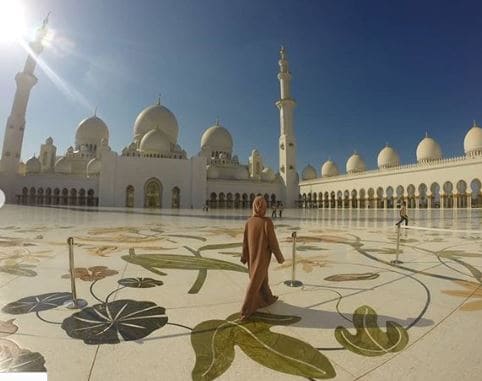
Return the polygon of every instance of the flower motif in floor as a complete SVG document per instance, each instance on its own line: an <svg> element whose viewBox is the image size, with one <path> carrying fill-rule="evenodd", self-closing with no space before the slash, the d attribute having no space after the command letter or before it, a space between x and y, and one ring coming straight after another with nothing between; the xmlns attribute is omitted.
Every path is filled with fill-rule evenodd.
<svg viewBox="0 0 482 381"><path fill-rule="evenodd" d="M118 271L110 269L105 266L95 266L87 268L74 268L74 274L75 278L78 278L84 281L94 281L103 279L109 276L112 276L118 274ZM65 274L61 277L65 279L70 279L70 274Z"/></svg>

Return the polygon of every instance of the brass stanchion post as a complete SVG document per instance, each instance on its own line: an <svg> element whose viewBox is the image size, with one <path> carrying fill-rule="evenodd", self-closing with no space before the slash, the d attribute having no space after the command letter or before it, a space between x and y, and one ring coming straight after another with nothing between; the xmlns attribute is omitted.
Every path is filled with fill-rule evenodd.
<svg viewBox="0 0 482 381"><path fill-rule="evenodd" d="M297 233L293 231L292 236L293 240L292 253L292 263L291 280L288 280L284 282L284 284L290 287L299 287L303 285L302 281L295 280L295 276L296 258L296 241Z"/></svg>
<svg viewBox="0 0 482 381"><path fill-rule="evenodd" d="M396 251L396 259L391 261L392 264L402 264L403 262L399 260L400 244L400 232L401 228L399 224L397 227L397 234Z"/></svg>
<svg viewBox="0 0 482 381"><path fill-rule="evenodd" d="M72 300L69 300L64 303L64 307L71 309L80 309L86 306L88 304L85 300L77 298L75 279L74 253L74 241L73 237L68 237L67 242L69 249L69 270L70 274L71 286Z"/></svg>

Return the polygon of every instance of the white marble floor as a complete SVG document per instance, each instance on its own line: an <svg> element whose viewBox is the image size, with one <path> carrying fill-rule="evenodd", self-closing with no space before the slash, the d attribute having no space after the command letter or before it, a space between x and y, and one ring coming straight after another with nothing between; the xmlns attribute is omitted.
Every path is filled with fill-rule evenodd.
<svg viewBox="0 0 482 381"><path fill-rule="evenodd" d="M481 210L409 210L410 226L460 230L464 232L405 230L401 232L401 264L394 266L397 211L353 210L286 210L284 219L275 221L277 235L287 260L282 266L272 261L269 281L280 300L247 323L239 323L236 316L243 299L248 276L239 261L244 221L250 211L144 210L97 209L92 211L12 206L0 208L0 371L48 371L49 381L64 380L240 380L338 379L343 380L426 380L478 380L482 371L482 353L477 339L482 335L482 240L480 230ZM62 305L70 296L67 237L74 237L77 294L89 304L81 310L71 310ZM291 288L282 283L291 277L292 232L298 232L296 278L304 283L303 287Z"/></svg>

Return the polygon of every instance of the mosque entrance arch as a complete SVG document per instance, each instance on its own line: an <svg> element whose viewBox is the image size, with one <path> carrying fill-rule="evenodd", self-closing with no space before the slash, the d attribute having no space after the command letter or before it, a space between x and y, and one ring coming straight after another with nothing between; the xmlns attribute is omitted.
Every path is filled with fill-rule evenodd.
<svg viewBox="0 0 482 381"><path fill-rule="evenodd" d="M162 208L162 185L159 180L155 178L150 178L152 179L147 180L144 187L144 208Z"/></svg>

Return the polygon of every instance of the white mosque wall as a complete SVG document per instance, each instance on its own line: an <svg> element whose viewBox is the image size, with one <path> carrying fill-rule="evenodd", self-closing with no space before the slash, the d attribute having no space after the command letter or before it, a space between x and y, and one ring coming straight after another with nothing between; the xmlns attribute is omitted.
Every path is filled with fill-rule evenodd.
<svg viewBox="0 0 482 381"><path fill-rule="evenodd" d="M207 199L211 207L228 208L243 208L250 207L252 199L259 194L266 196L270 202L284 200L284 185L279 181L267 182L252 180L233 180L211 179L207 181Z"/></svg>
<svg viewBox="0 0 482 381"><path fill-rule="evenodd" d="M387 200L387 189L391 188L394 199L412 196L418 199L425 196L440 197L451 195L456 196L465 196L480 200L480 183L482 179L482 157L469 158L464 156L455 158L445 159L425 164L412 164L384 170L373 170L355 174L330 177L324 177L300 182L300 195L302 200L306 199L317 200L316 204L325 206L325 200L327 192L331 201L333 191L337 200L341 192L341 199L356 200L359 202L352 202L347 206L343 203L340 207L360 207L360 199L368 200L370 198L382 200ZM471 184L478 183L479 194L472 194ZM415 201L415 205L409 205L409 207L420 207L419 203ZM403 193L396 193L399 187L403 187ZM326 206L339 207L337 203L333 206L329 201ZM387 203L380 203L378 207L387 207ZM367 203L365 207L377 207L377 204L371 205ZM465 187L465 191L461 192L459 188ZM435 188L438 195L432 193ZM323 203L319 203L321 194ZM467 200L467 205L472 204ZM368 194L372 192L372 197ZM457 203L452 204L456 207Z"/></svg>
<svg viewBox="0 0 482 381"><path fill-rule="evenodd" d="M172 197L174 188L179 189L180 197L180 204L176 207L185 208L199 208L204 205L206 194L206 181L207 177L205 159L197 156L187 159L166 159L109 155L102 158L102 170L99 179L99 195L101 202L101 206L109 206L126 207L127 187L132 186L134 190L134 207L141 208L146 206L146 185L151 180L157 180L162 189L161 203L160 208L173 208Z"/></svg>

